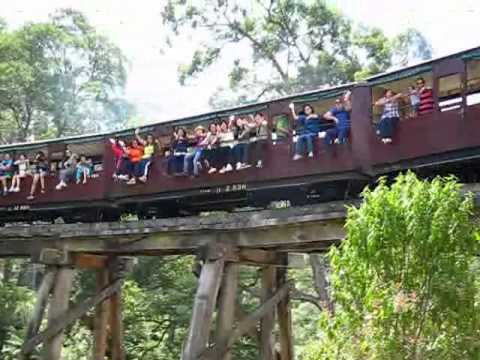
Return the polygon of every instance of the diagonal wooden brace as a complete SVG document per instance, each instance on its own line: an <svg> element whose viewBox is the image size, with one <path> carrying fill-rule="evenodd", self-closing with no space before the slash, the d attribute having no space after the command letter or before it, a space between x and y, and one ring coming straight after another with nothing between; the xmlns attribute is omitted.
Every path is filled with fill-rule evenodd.
<svg viewBox="0 0 480 360"><path fill-rule="evenodd" d="M75 321L87 313L91 309L99 304L120 290L122 285L123 279L117 279L98 293L80 304L75 305L75 306L59 316L48 328L26 341L21 350L21 354L24 355L31 353L37 345L50 339L60 332Z"/></svg>
<svg viewBox="0 0 480 360"><path fill-rule="evenodd" d="M222 344L217 344L211 348L206 350L196 359L203 360L221 360L224 356L240 337L247 333L254 326L283 299L287 296L293 287L293 282L287 282L269 299L259 307L251 314L240 322L236 328L230 331L226 337L228 340Z"/></svg>

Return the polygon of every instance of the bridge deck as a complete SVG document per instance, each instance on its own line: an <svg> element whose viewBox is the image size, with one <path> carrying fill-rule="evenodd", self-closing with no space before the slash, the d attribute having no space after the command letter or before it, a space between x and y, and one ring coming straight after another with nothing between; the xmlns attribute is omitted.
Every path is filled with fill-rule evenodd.
<svg viewBox="0 0 480 360"><path fill-rule="evenodd" d="M346 213L345 202L334 202L307 206L282 209L178 218L110 223L59 224L7 226L1 230L0 243L0 257L14 257L31 256L44 248L65 250L69 252L126 255L158 255L195 253L199 248L214 243L226 244L239 248L274 249L278 251L310 252L315 251L323 251L333 243L340 241L344 236L343 223Z"/></svg>

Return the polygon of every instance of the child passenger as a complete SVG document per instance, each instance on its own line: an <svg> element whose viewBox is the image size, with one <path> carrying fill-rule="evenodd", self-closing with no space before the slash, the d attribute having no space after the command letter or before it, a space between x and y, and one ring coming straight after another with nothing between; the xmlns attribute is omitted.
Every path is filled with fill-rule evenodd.
<svg viewBox="0 0 480 360"><path fill-rule="evenodd" d="M10 192L20 192L21 182L21 180L25 178L26 177L29 166L29 161L26 156L25 154L21 154L18 159L14 162L15 172L15 173L13 177Z"/></svg>
<svg viewBox="0 0 480 360"><path fill-rule="evenodd" d="M420 94L414 86L410 86L408 87L408 91L410 102L411 107L410 116L412 118L417 116L419 107L420 105Z"/></svg>

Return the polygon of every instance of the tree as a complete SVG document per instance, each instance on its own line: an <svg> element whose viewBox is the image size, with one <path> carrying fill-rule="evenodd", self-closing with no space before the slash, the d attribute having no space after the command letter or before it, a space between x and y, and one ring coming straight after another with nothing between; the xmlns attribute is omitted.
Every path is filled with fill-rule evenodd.
<svg viewBox="0 0 480 360"><path fill-rule="evenodd" d="M124 123L132 110L120 97L126 81L125 59L120 49L103 36L97 33L82 14L76 11L65 9L56 12L48 22L27 24L17 30L11 31L0 31L0 127L3 142L24 141L31 135L41 138L76 134L104 130L116 121L106 123L98 120L105 118ZM125 109L130 113L125 115Z"/></svg>
<svg viewBox="0 0 480 360"><path fill-rule="evenodd" d="M239 54L232 62L229 77L229 89L237 95L225 94L228 89L224 87L219 101L212 97L212 104L224 105L233 101L247 102L290 93L318 88L325 85L349 82L358 77L386 70L397 60L404 62L416 57L427 58L432 55L428 43L418 31L411 29L393 39L389 39L378 29L355 29L351 21L334 8L329 6L322 0L307 1L301 0L258 0L246 2L238 1L208 0L198 4L181 0L168 0L163 12L163 22L171 28L173 38L190 34L198 39L199 45L188 62L179 68L179 79L182 84L202 73L213 64L220 60L225 52ZM409 56L397 59L400 52ZM169 38L166 43L171 46L175 43Z"/></svg>
<svg viewBox="0 0 480 360"><path fill-rule="evenodd" d="M331 250L332 279L336 304L336 317L322 322L322 339L313 346L309 360L328 359L477 359L480 352L478 340L479 322L478 262L476 258L479 250L477 226L473 217L473 197L460 194L461 185L451 178L437 178L430 182L419 180L413 173L398 176L391 188L383 179L375 190L365 190L363 204L358 208L350 208L346 225L347 238L339 248Z"/></svg>

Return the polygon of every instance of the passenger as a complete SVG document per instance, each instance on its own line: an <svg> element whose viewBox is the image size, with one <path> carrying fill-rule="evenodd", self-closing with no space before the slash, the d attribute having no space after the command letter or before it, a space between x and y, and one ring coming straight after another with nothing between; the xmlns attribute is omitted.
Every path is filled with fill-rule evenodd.
<svg viewBox="0 0 480 360"><path fill-rule="evenodd" d="M43 195L45 192L45 177L47 174L49 169L47 160L45 155L42 151L38 151L32 163L32 173L33 179L31 187L30 194L27 198L27 200L33 200L36 189L39 181L41 189L40 191Z"/></svg>
<svg viewBox="0 0 480 360"><path fill-rule="evenodd" d="M233 153L234 159L236 165L235 167L236 171L245 169L250 167L251 165L248 164L248 160L249 154L248 155L250 136L250 127L247 119L243 118L237 118L234 123L233 127L234 135L234 139L236 140L236 144L233 149Z"/></svg>
<svg viewBox="0 0 480 360"><path fill-rule="evenodd" d="M377 131L383 143L387 144L392 142L392 137L400 118L399 111L399 105L398 100L404 95L401 93L395 94L391 89L387 89L383 98L380 99L375 102L375 106L384 106L383 112L380 121L378 125Z"/></svg>
<svg viewBox="0 0 480 360"><path fill-rule="evenodd" d="M6 196L8 193L8 186L7 181L13 177L14 171L13 160L10 155L11 154L5 153L3 159L0 163L0 180L2 184L3 188L3 196Z"/></svg>
<svg viewBox="0 0 480 360"><path fill-rule="evenodd" d="M320 129L320 120L318 116L315 112L313 107L308 104L304 105L303 109L304 110L297 115L295 112L294 105L292 102L289 107L290 107L293 116L297 121L298 125L298 129L296 132L297 137L297 141L295 147L295 154L292 160L298 160L303 158L303 154L306 146L308 155L309 158L313 158L313 139L318 133Z"/></svg>
<svg viewBox="0 0 480 360"><path fill-rule="evenodd" d="M56 190L61 190L66 187L69 181L73 181L76 177L76 170L78 159L77 155L72 153L69 149L65 151L65 156L62 162L62 167L59 172L59 178L60 182L56 185Z"/></svg>
<svg viewBox="0 0 480 360"><path fill-rule="evenodd" d="M142 176L140 169L140 163L144 154L144 146L140 144L137 139L133 139L130 144L127 148L128 161L127 162L127 168L129 179L127 182L128 185L132 185L136 184L136 178Z"/></svg>
<svg viewBox="0 0 480 360"><path fill-rule="evenodd" d="M187 133L185 129L181 127L173 133L172 153L168 160L168 173L171 175L178 175L183 174L183 167L184 159L188 149L188 142Z"/></svg>
<svg viewBox="0 0 480 360"><path fill-rule="evenodd" d="M411 108L409 113L409 117L413 118L417 116L420 104L420 97L419 93L415 88L414 86L409 86L408 89L410 104Z"/></svg>
<svg viewBox="0 0 480 360"><path fill-rule="evenodd" d="M199 169L201 165L200 161L204 147L203 143L206 137L206 132L203 126L197 126L194 131L194 135L191 144L192 150L185 156L184 161L184 166L183 171L185 176L188 176L190 173L190 169L193 169L191 175L191 176L198 177L199 175Z"/></svg>
<svg viewBox="0 0 480 360"><path fill-rule="evenodd" d="M423 77L419 77L416 81L417 91L420 98L420 102L418 108L418 114L421 115L426 114L432 112L434 108L434 103L433 92L432 88L426 87L425 81Z"/></svg>
<svg viewBox="0 0 480 360"><path fill-rule="evenodd" d="M325 134L325 139L324 141L326 145L330 145L336 142L342 144L348 142L349 135L351 126L350 118L351 108L352 110L351 101L351 92L347 91L342 98L336 99L334 107L331 110L324 114L324 118L335 122L335 127L327 130Z"/></svg>
<svg viewBox="0 0 480 360"><path fill-rule="evenodd" d="M91 167L92 165L91 158L89 162L85 155L80 155L80 158L76 166L76 175L75 173L76 183L78 184L83 183L81 184L85 184L87 183L87 179L91 176L92 171Z"/></svg>
<svg viewBox="0 0 480 360"><path fill-rule="evenodd" d="M27 172L29 168L29 161L26 155L25 154L21 154L17 160L14 163L15 172L12 181L10 192L20 192L21 182L21 180L25 178L27 174Z"/></svg>
<svg viewBox="0 0 480 360"><path fill-rule="evenodd" d="M204 148L202 154L202 158L206 161L209 168L208 174L212 174L217 171L216 164L216 149L218 145L219 138L217 132L217 127L215 123L211 123L209 126L209 130L206 137L201 144Z"/></svg>
<svg viewBox="0 0 480 360"><path fill-rule="evenodd" d="M265 119L264 114L259 112L254 115L255 129L255 135L253 141L251 140L251 147L255 164L257 168L262 168L264 163L265 158L265 154L268 144L268 123Z"/></svg>
<svg viewBox="0 0 480 360"><path fill-rule="evenodd" d="M139 171L141 176L138 178L140 182L146 183L150 166L155 152L155 140L152 134L148 134L145 140L140 135L140 131L138 128L135 132L136 137L139 143L144 146L144 153L140 162L140 167Z"/></svg>
<svg viewBox="0 0 480 360"><path fill-rule="evenodd" d="M219 140L219 146L217 150L218 158L218 163L216 166L220 167L219 173L222 174L229 172L233 170L232 164L234 160L233 155L233 148L235 145L234 133L233 128L234 116L231 116L228 124L225 120L220 123L220 133L218 134Z"/></svg>

